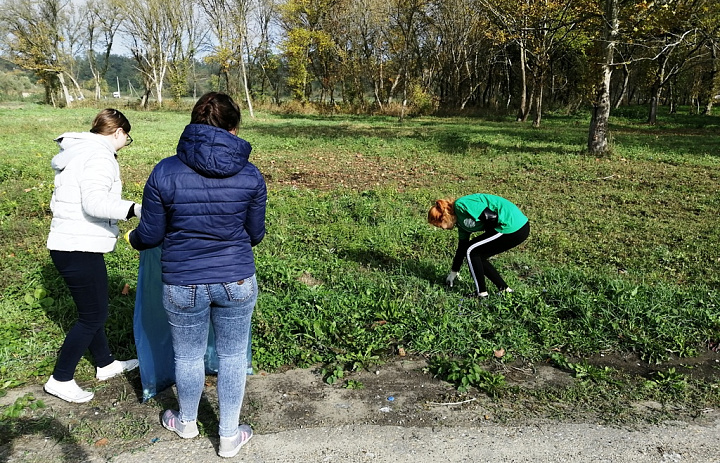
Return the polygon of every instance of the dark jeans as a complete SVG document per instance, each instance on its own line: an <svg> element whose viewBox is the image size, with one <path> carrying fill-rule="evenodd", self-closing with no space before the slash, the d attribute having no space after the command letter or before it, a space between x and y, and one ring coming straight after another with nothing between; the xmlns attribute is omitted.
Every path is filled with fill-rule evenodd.
<svg viewBox="0 0 720 463"><path fill-rule="evenodd" d="M90 350L97 367L109 366L114 360L109 348L104 326L108 316L108 308L109 304L107 271L102 253L49 251L53 262L68 286L78 310L78 320L67 334L61 349L52 376L58 381L68 381L73 379L76 367L86 350Z"/></svg>
<svg viewBox="0 0 720 463"><path fill-rule="evenodd" d="M467 252L467 258L471 274L473 276L478 294L487 291L484 277L486 276L500 291L508 287L503 279L488 259L492 256L506 251L517 246L527 239L530 229L529 221L520 229L513 233L507 234L501 234L494 231L488 233L484 233L476 238L471 240Z"/></svg>

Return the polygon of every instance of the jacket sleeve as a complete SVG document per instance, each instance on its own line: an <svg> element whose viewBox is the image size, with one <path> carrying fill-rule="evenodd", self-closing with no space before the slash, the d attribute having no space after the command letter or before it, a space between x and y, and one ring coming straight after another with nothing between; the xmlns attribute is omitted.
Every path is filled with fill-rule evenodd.
<svg viewBox="0 0 720 463"><path fill-rule="evenodd" d="M466 253L470 243L470 239L458 239L458 246L455 255L452 262L451 270L455 272L459 271L462 265Z"/></svg>
<svg viewBox="0 0 720 463"><path fill-rule="evenodd" d="M157 174L154 170L147 181L143 191L142 214L140 222L138 226L130 235L130 243L132 247L138 250L143 250L155 247L161 244L164 239L166 232L166 214L159 191L156 184Z"/></svg>
<svg viewBox="0 0 720 463"><path fill-rule="evenodd" d="M119 175L119 167L115 160L101 156L91 157L85 164L82 176L79 181L81 194L81 202L84 213L90 216L103 219L126 220L129 208L133 205L133 201L123 200L118 193L111 191Z"/></svg>
<svg viewBox="0 0 720 463"><path fill-rule="evenodd" d="M259 177L258 187L255 195L251 200L249 205L245 222L245 230L250 238L251 246L255 246L261 242L264 237L266 232L265 221L267 198L267 190L265 182L259 171L255 174Z"/></svg>

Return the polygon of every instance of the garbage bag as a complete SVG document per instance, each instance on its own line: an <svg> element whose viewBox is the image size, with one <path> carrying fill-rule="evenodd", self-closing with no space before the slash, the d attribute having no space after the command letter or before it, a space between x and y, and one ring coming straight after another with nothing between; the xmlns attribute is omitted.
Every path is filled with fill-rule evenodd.
<svg viewBox="0 0 720 463"><path fill-rule="evenodd" d="M163 297L161 263L161 246L140 252L140 257L133 325L143 393L143 403L175 383L174 354L169 326L163 304ZM218 359L215 347L215 336L212 324L210 326L205 360L206 374L217 374L218 366ZM248 340L247 358L248 374L252 374L251 340L249 335Z"/></svg>

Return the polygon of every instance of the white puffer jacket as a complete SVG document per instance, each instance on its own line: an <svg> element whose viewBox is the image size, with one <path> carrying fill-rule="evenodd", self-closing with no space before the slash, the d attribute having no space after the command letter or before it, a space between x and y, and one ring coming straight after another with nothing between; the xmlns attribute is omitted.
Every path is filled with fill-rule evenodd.
<svg viewBox="0 0 720 463"><path fill-rule="evenodd" d="M54 190L50 204L53 215L47 246L49 250L94 252L107 253L114 249L118 234L117 221L126 219L133 202L121 199L122 186L119 166L115 158L116 150L104 136L88 132L69 132L55 138L61 150L52 160L51 164L55 172Z"/></svg>

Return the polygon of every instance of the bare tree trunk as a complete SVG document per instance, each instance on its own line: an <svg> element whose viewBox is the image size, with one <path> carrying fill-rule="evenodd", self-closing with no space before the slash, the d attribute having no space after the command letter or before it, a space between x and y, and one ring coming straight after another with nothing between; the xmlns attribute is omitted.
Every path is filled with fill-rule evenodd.
<svg viewBox="0 0 720 463"><path fill-rule="evenodd" d="M541 73L535 86L535 97L533 101L534 111L534 116L532 126L536 128L540 127L541 123L542 115L543 91L544 83L544 78Z"/></svg>
<svg viewBox="0 0 720 463"><path fill-rule="evenodd" d="M669 57L669 54L662 54L657 58L658 66L654 81L651 88L651 95L649 115L647 123L651 125L656 125L658 107L663 87L666 80L666 68Z"/></svg>
<svg viewBox="0 0 720 463"><path fill-rule="evenodd" d="M652 87L652 91L651 95L649 115L648 118L647 123L651 125L655 125L657 120L657 111L661 92L661 88L659 84L655 83Z"/></svg>
<svg viewBox="0 0 720 463"><path fill-rule="evenodd" d="M519 106L516 121L521 122L526 121L528 115L527 106L527 85L526 62L526 54L524 40L522 39L518 41L520 49L520 62L521 88Z"/></svg>
<svg viewBox="0 0 720 463"><path fill-rule="evenodd" d="M241 71L246 100L251 118L255 119L252 102L248 86L248 81L246 72L245 61L241 53L240 55L240 61Z"/></svg>
<svg viewBox="0 0 720 463"><path fill-rule="evenodd" d="M591 155L603 155L609 151L609 142L610 88L615 45L619 27L618 14L618 0L606 0L604 36L606 44L604 48L605 60L602 66L602 72L601 81L593 108L588 138L588 150ZM625 80L622 93L626 92L628 77L627 69L625 65Z"/></svg>
<svg viewBox="0 0 720 463"><path fill-rule="evenodd" d="M712 114L713 103L713 99L715 95L715 88L714 83L716 79L718 72L718 59L717 52L718 46L715 41L711 41L710 45L711 51L712 67L707 80L709 82L708 89L708 97L705 106L703 114L707 116Z"/></svg>
<svg viewBox="0 0 720 463"><path fill-rule="evenodd" d="M388 103L392 103L392 96L394 93L398 84L400 83L401 79L401 73L400 74L399 72L394 80L389 93L388 99Z"/></svg>
<svg viewBox="0 0 720 463"><path fill-rule="evenodd" d="M675 114L677 111L677 105L673 82L671 80L668 85L668 96L669 110L670 114Z"/></svg>
<svg viewBox="0 0 720 463"><path fill-rule="evenodd" d="M72 99L70 95L67 87L65 83L63 71L59 72L57 72L57 77L60 84L67 107L71 107Z"/></svg>
<svg viewBox="0 0 720 463"><path fill-rule="evenodd" d="M405 113L407 102L407 84L406 77L407 79L407 74L405 74L405 76L403 86L403 99L401 109L401 113L399 117L399 122L403 122L405 117Z"/></svg>
<svg viewBox="0 0 720 463"><path fill-rule="evenodd" d="M374 94L376 103L381 112L383 109L383 105L380 94L379 86L377 81L375 81L374 84Z"/></svg>
<svg viewBox="0 0 720 463"><path fill-rule="evenodd" d="M617 94L615 100L612 106L613 110L619 108L622 103L626 98L628 94L629 82L629 70L627 64L622 66L623 77L623 81L621 86L621 90Z"/></svg>
<svg viewBox="0 0 720 463"><path fill-rule="evenodd" d="M519 122L526 122L529 115L530 114L529 105L525 105L527 106L524 112L519 120ZM532 102L532 100L533 102L535 97L536 87L534 83L531 89L529 97L527 99Z"/></svg>
<svg viewBox="0 0 720 463"><path fill-rule="evenodd" d="M75 89L75 94L77 95L77 99L81 99L80 100L84 99L84 94L83 96L82 90L79 84L75 78L72 75L68 74L68 76L72 83Z"/></svg>

